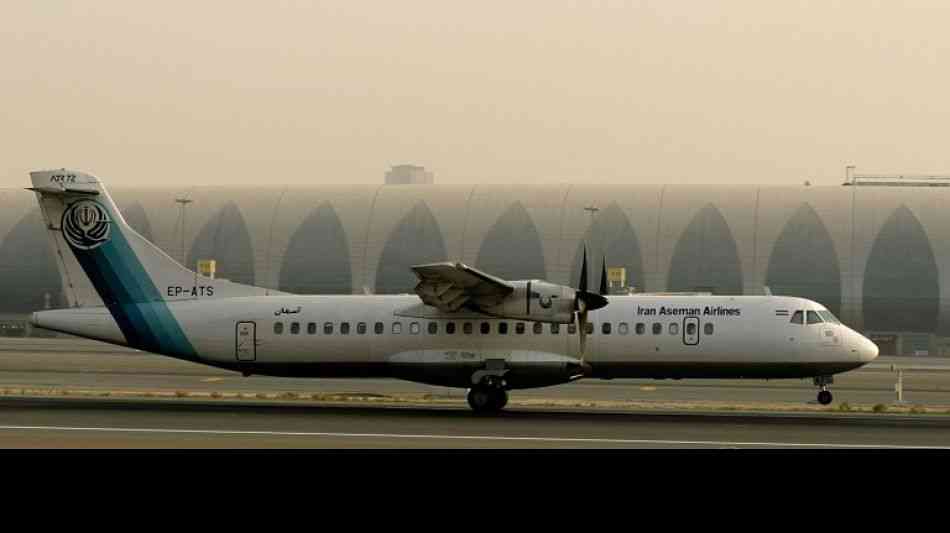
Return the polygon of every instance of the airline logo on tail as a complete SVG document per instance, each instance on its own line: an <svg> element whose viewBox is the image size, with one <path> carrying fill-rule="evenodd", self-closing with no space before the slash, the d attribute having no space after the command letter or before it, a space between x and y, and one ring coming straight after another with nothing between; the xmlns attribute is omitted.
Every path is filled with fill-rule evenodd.
<svg viewBox="0 0 950 533"><path fill-rule="evenodd" d="M92 200L84 199L75 202L68 206L64 212L62 218L61 226L64 237L73 248L84 250L91 250L97 248L109 241L111 234L111 221L105 207Z"/></svg>

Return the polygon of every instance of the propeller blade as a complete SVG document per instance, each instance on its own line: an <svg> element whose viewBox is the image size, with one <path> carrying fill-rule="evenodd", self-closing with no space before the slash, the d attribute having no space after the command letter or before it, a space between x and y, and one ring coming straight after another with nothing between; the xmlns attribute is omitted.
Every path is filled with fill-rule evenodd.
<svg viewBox="0 0 950 533"><path fill-rule="evenodd" d="M587 268L587 264L586 243L583 252L583 260L578 289L581 292L586 292L588 283Z"/></svg>
<svg viewBox="0 0 950 533"><path fill-rule="evenodd" d="M601 280L599 294L602 295L607 295L608 293L607 271L606 266L606 257L604 254L602 266Z"/></svg>
<svg viewBox="0 0 950 533"><path fill-rule="evenodd" d="M586 305L578 315L579 341L580 360L582 365L584 364L586 353L586 335L587 313Z"/></svg>

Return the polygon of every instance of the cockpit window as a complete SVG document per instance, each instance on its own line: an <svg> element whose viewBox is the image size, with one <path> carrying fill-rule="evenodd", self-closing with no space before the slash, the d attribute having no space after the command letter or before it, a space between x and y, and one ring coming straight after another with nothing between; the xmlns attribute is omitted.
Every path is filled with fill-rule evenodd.
<svg viewBox="0 0 950 533"><path fill-rule="evenodd" d="M804 320L803 317L803 311L796 311L792 316L790 323L795 324L802 325Z"/></svg>
<svg viewBox="0 0 950 533"><path fill-rule="evenodd" d="M807 324L818 324L823 322L822 318L819 315L816 311L809 310L807 313Z"/></svg>
<svg viewBox="0 0 950 533"><path fill-rule="evenodd" d="M829 311L823 310L818 311L819 315L823 318L825 322L836 324L840 324L840 321Z"/></svg>

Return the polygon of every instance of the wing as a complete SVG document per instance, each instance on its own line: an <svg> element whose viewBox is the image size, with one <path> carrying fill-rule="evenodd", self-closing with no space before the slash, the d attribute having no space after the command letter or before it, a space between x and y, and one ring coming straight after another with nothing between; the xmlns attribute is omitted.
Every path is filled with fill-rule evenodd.
<svg viewBox="0 0 950 533"><path fill-rule="evenodd" d="M444 312L452 312L457 311L467 304L492 306L500 302L514 291L514 287L505 281L460 263L444 262L412 266L411 268L419 280L414 290L424 303L435 307Z"/></svg>

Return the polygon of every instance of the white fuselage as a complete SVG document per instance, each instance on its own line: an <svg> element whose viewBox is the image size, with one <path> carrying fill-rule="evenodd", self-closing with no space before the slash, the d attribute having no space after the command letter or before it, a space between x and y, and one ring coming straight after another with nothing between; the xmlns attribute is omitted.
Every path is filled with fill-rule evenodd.
<svg viewBox="0 0 950 533"><path fill-rule="evenodd" d="M255 374L294 376L389 376L448 386L467 386L473 370L483 367L488 361L501 361L513 370L512 388L548 385L568 381L582 375L605 378L622 377L680 378L691 377L731 377L792 378L834 374L858 367L877 357L877 347L860 334L837 322L795 324L790 320L796 311L825 310L819 304L799 298L767 296L610 296L610 306L588 314L593 329L587 338L586 369L579 369L579 336L574 325L511 320L472 313L441 315L437 312L420 313L417 296L339 296L259 296L183 301L166 304L194 348L195 361ZM108 310L102 307L39 312L33 318L38 326L122 344L127 343ZM518 369L532 369L518 380Z"/></svg>

